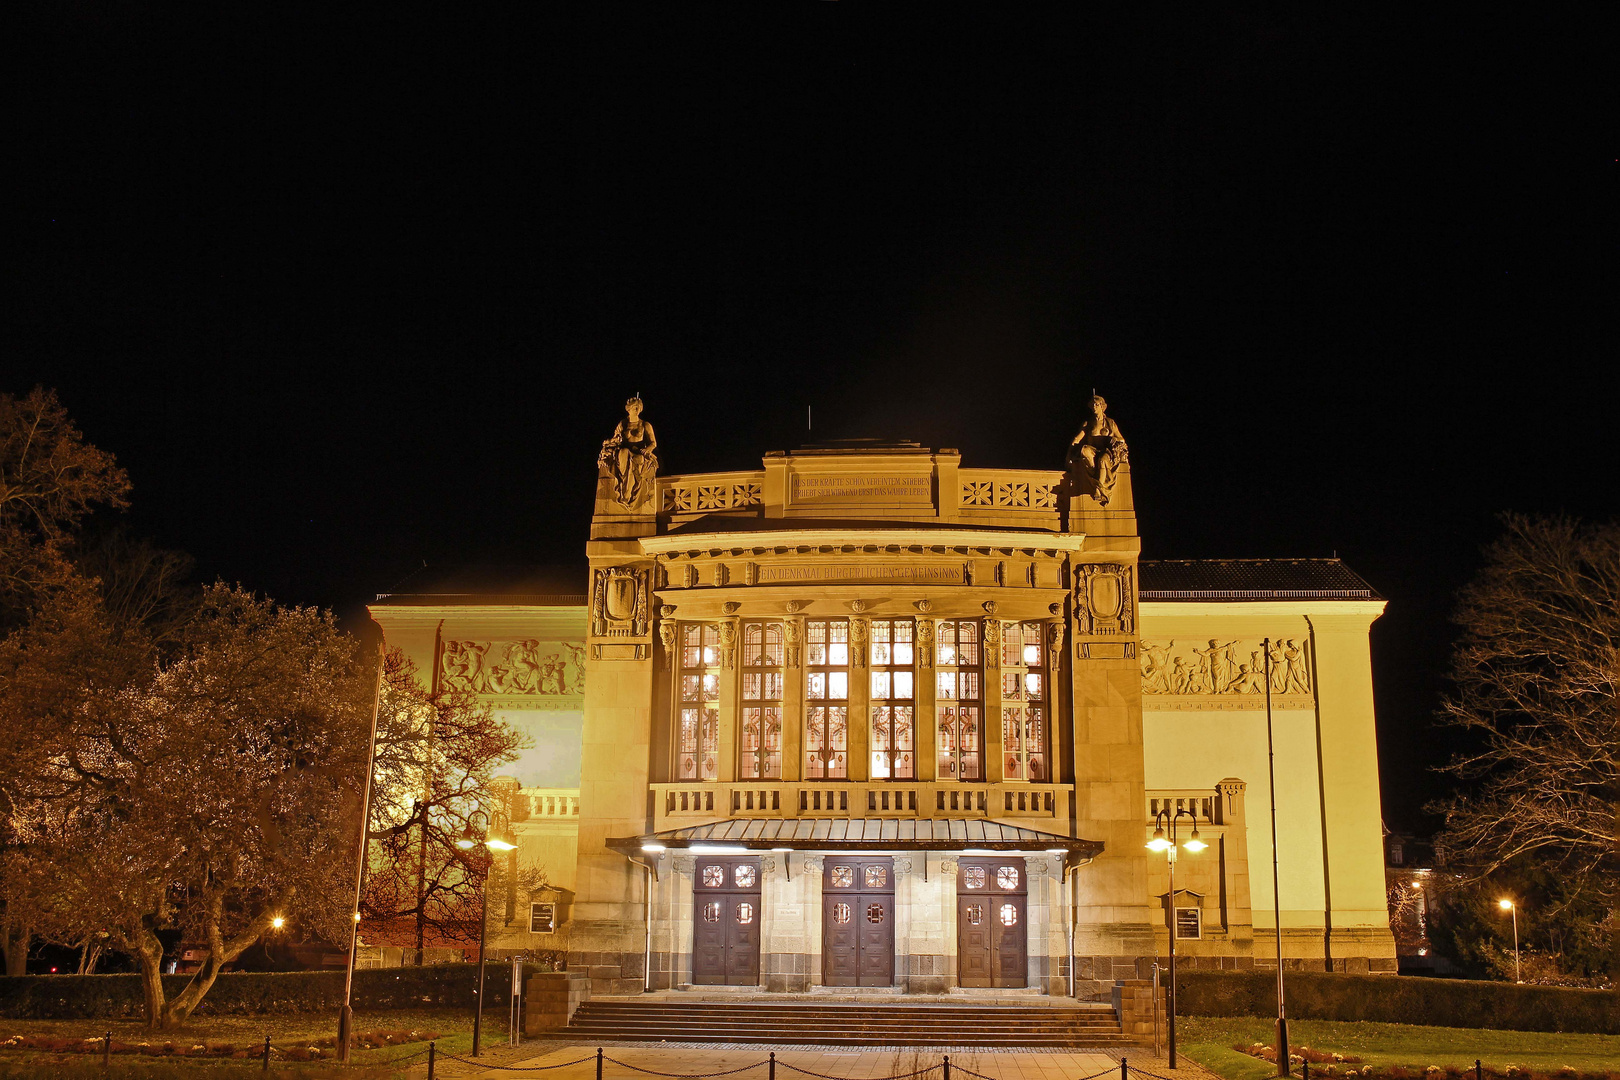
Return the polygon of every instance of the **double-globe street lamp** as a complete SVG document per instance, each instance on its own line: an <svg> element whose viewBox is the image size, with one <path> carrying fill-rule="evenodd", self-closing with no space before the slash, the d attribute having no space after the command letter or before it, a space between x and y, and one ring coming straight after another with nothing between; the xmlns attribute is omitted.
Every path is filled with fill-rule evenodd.
<svg viewBox="0 0 1620 1080"><path fill-rule="evenodd" d="M480 841L470 821L462 835L456 842L457 847L467 852L482 844L491 854L491 863L485 872L484 879L480 886L481 904L480 930L477 962L478 970L474 1026L472 1044L472 1056L476 1057L479 1053L481 1030L481 1020L485 986L485 950L488 913L487 897L489 877L493 869L493 855L498 852L507 852L515 849L516 845L509 833L503 831L487 835Z"/></svg>
<svg viewBox="0 0 1620 1080"><path fill-rule="evenodd" d="M1195 853L1205 850L1208 845L1201 840L1197 825L1197 811L1177 808L1173 813L1168 807L1155 814L1155 831L1147 846L1150 850L1166 853L1169 875L1169 888L1167 896L1167 924L1169 935L1169 979L1167 1007L1168 1027L1168 1066L1173 1069L1177 1067L1176 1028L1176 941L1174 873L1178 846ZM1184 816L1191 819L1192 829L1190 837L1179 845L1177 840L1179 819Z"/></svg>

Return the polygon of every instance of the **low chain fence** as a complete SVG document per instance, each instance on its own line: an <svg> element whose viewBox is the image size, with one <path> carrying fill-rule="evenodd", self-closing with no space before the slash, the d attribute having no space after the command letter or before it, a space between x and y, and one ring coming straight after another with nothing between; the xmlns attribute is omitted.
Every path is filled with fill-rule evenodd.
<svg viewBox="0 0 1620 1080"><path fill-rule="evenodd" d="M591 1062L595 1064L595 1080L603 1080L605 1066L611 1064L635 1073L671 1080L715 1080L763 1069L767 1072L764 1080L777 1080L777 1069L818 1080L855 1080L855 1078L813 1071L778 1060L776 1052L770 1052L767 1058L734 1068L706 1073L678 1073L659 1071L608 1056L600 1046L594 1055L551 1065L504 1065L448 1054L438 1054L431 1043L428 1053L428 1080L436 1080L435 1070L439 1058L498 1072L536 1072L567 1068ZM952 1063L949 1054L942 1055L940 1063L886 1077L860 1077L859 1080L917 1080L938 1073L938 1080L953 1080L953 1074L981 1080L999 1079ZM1129 1080L1132 1073L1158 1080L1173 1080L1129 1066L1128 1059L1122 1059L1118 1068L1112 1067L1072 1080L1098 1080L1118 1074L1119 1080Z"/></svg>

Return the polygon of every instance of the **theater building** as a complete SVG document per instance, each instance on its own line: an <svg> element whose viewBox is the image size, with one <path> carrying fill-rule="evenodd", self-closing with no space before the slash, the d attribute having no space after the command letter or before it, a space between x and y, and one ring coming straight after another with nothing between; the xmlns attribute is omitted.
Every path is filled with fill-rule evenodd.
<svg viewBox="0 0 1620 1080"><path fill-rule="evenodd" d="M472 594L381 596L371 611L388 636L439 682L478 692L538 742L506 783L518 864L544 867L545 885L495 908L491 938L503 950L563 949L597 994L725 985L791 993L831 987L1106 997L1116 980L1138 977L1176 941L1185 964L1243 969L1274 965L1279 941L1288 966L1393 973L1396 953L1387 922L1368 631L1385 604L1337 559L1142 561L1125 440L1099 400L1059 470L965 467L955 450L860 442L766 453L758 469L660 477L654 436L636 400L598 458L594 519L579 524L591 570L578 597L509 587ZM1146 847L1164 810L1208 846L1179 853L1171 896L1166 856ZM1267 709L1275 750L1278 905L1273 896Z"/></svg>

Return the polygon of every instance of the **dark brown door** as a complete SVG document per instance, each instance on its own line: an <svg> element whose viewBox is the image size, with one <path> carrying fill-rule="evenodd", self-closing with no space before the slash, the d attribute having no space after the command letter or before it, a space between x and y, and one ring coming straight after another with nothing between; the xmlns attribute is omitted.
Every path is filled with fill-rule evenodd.
<svg viewBox="0 0 1620 1080"><path fill-rule="evenodd" d="M894 863L891 857L846 858L827 856L824 868L823 912L824 924L823 947L824 966L823 983L830 986L892 986L894 974Z"/></svg>
<svg viewBox="0 0 1620 1080"><path fill-rule="evenodd" d="M963 987L1025 987L1027 976L1027 886L1022 856L1001 859L961 859L958 868L958 982Z"/></svg>
<svg viewBox="0 0 1620 1080"><path fill-rule="evenodd" d="M694 915L693 982L699 985L755 985L759 984L761 891L758 858L749 857L733 858L705 857L697 859L694 870Z"/></svg>

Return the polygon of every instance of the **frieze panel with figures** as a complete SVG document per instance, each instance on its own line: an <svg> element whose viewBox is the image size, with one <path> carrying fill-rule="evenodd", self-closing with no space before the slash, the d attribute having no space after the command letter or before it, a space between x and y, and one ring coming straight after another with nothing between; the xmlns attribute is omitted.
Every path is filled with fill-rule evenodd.
<svg viewBox="0 0 1620 1080"><path fill-rule="evenodd" d="M1268 669L1272 699L1311 699L1314 690L1307 643L1302 639L1272 639L1268 647L1264 639L1222 639L1181 641L1141 641L1140 654L1143 694L1166 698L1203 699L1211 703L1197 707L1253 707L1242 700L1262 697L1266 694Z"/></svg>
<svg viewBox="0 0 1620 1080"><path fill-rule="evenodd" d="M440 685L447 690L525 701L552 699L561 705L582 695L584 679L584 647L570 642L549 642L536 639L490 640L445 640L440 660Z"/></svg>

